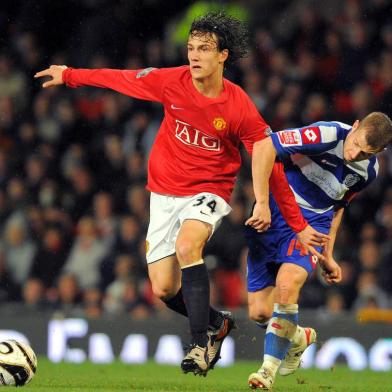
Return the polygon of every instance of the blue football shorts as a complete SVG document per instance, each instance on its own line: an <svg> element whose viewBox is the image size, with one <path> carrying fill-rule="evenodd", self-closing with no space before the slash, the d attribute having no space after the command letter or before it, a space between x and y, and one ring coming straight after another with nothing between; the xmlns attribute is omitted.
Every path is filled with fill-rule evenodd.
<svg viewBox="0 0 392 392"><path fill-rule="evenodd" d="M253 292L261 290L269 286L275 286L276 277L279 269L282 263L291 263L303 267L309 275L316 268L317 262L317 257L308 253L297 239L296 234L287 224L281 214L273 198L270 196L270 205L272 222L270 227L265 233L260 233L247 225L245 234L249 250L247 261L247 276L248 292ZM305 216L314 229L325 234L329 234L330 222L330 214L324 217L313 213L310 217L308 211ZM321 253L322 247L314 247Z"/></svg>

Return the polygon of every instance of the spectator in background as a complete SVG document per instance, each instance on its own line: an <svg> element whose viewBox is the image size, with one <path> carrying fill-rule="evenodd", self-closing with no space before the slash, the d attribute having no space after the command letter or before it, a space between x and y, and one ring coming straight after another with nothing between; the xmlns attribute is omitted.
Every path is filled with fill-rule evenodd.
<svg viewBox="0 0 392 392"><path fill-rule="evenodd" d="M14 301L20 299L20 289L18 285L16 285L7 270L5 255L3 249L0 249L0 303L4 303L8 301Z"/></svg>
<svg viewBox="0 0 392 392"><path fill-rule="evenodd" d="M380 238L379 228L377 227L375 223L371 222L368 222L364 223L360 231L360 239L362 243L367 242L379 242Z"/></svg>
<svg viewBox="0 0 392 392"><path fill-rule="evenodd" d="M39 143L39 138L37 134L37 130L35 124L31 121L24 120L18 127L17 131L15 152L16 152L14 159L17 161L18 165L22 166L22 160L36 150Z"/></svg>
<svg viewBox="0 0 392 392"><path fill-rule="evenodd" d="M105 291L104 308L106 312L113 314L119 314L124 312L125 307L124 296L126 287L129 281L136 280L135 272L136 266L136 261L129 255L125 254L121 254L116 257L115 262L114 275L114 279L108 286Z"/></svg>
<svg viewBox="0 0 392 392"><path fill-rule="evenodd" d="M7 201L6 192L2 189L0 187L0 226L3 227L5 222L7 219L12 209L12 207L8 205Z"/></svg>
<svg viewBox="0 0 392 392"><path fill-rule="evenodd" d="M30 276L40 280L43 284L45 288L49 288L53 287L58 278L58 276L67 258L69 251L64 240L64 235L58 227L47 227L44 232L42 239L37 252L34 258Z"/></svg>
<svg viewBox="0 0 392 392"><path fill-rule="evenodd" d="M78 132L82 125L78 116L76 112L75 106L71 100L67 98L63 98L58 101L56 105L55 112L55 118L59 125L60 129L60 136L56 143L56 147L62 152L67 146L70 142L74 140L75 136Z"/></svg>
<svg viewBox="0 0 392 392"><path fill-rule="evenodd" d="M359 274L358 269L353 265L355 264L344 259L340 262L340 266L342 271L342 279L339 285L339 292L343 295L344 301L344 307L347 309L351 309L354 301L357 295L356 282Z"/></svg>
<svg viewBox="0 0 392 392"><path fill-rule="evenodd" d="M41 48L37 45L37 38L35 34L29 31L23 31L16 35L12 43L15 50L21 62L21 65L24 69L25 73L30 74L41 64L42 58L42 52Z"/></svg>
<svg viewBox="0 0 392 392"><path fill-rule="evenodd" d="M27 101L26 91L28 91L28 87L26 77L18 68L14 63L12 56L6 52L2 52L0 55L0 98L10 98L15 105L15 109L18 113L22 113Z"/></svg>
<svg viewBox="0 0 392 392"><path fill-rule="evenodd" d="M368 27L365 23L359 20L354 16L350 22L349 27L341 29L341 31L344 37L344 48L342 52L342 68L339 79L340 88L345 89L350 89L360 81L363 75L363 68L371 52L371 48L369 46L369 32L367 31ZM354 2L348 2L352 4L349 4L354 6Z"/></svg>
<svg viewBox="0 0 392 392"><path fill-rule="evenodd" d="M34 116L36 120L37 130L38 135L42 141L49 143L49 144L58 142L60 138L60 126L58 122L51 113L51 108L50 95L44 92L39 93L34 101Z"/></svg>
<svg viewBox="0 0 392 392"><path fill-rule="evenodd" d="M13 147L13 142L11 138L13 128L16 124L15 109L15 105L10 97L0 97L0 129L2 132L0 138L1 144L4 149L9 150Z"/></svg>
<svg viewBox="0 0 392 392"><path fill-rule="evenodd" d="M328 103L324 95L320 93L316 93L309 95L305 105L305 108L302 113L302 122L305 124L310 124L318 121L322 121L322 119L330 116L328 109Z"/></svg>
<svg viewBox="0 0 392 392"><path fill-rule="evenodd" d="M361 273L358 278L357 287L358 295L353 305L353 309L357 311L365 309L385 309L389 307L390 303L387 295L378 284L377 280L377 276L375 272L370 271L366 271Z"/></svg>
<svg viewBox="0 0 392 392"><path fill-rule="evenodd" d="M38 155L30 155L25 162L25 171L26 175L25 180L25 185L30 196L33 202L36 203L38 202L39 194L40 189L47 176L46 170L45 163L42 157Z"/></svg>
<svg viewBox="0 0 392 392"><path fill-rule="evenodd" d="M64 196L64 204L65 208L70 214L75 221L81 218L88 210L92 203L95 191L95 186L93 177L90 171L85 166L75 166L77 165L71 167L69 178L71 184L71 188Z"/></svg>
<svg viewBox="0 0 392 392"><path fill-rule="evenodd" d="M120 228L119 232L114 245L113 250L116 253L137 254L138 250L138 244L141 238L141 229L136 217L131 215L124 215L121 221Z"/></svg>
<svg viewBox="0 0 392 392"><path fill-rule="evenodd" d="M366 241L361 244L358 253L359 266L361 271L364 272L368 271L377 273L380 269L380 250L378 244L373 241Z"/></svg>
<svg viewBox="0 0 392 392"><path fill-rule="evenodd" d="M117 200L121 199L127 186L127 174L125 168L125 159L122 148L120 136L113 134L108 134L104 136L103 151L98 159L99 165L99 170L96 176L98 179L98 187L103 190L112 193Z"/></svg>
<svg viewBox="0 0 392 392"><path fill-rule="evenodd" d="M79 220L77 227L77 235L63 269L63 273L71 274L77 277L79 286L82 289L98 287L100 283L100 265L108 250L107 244L100 241L98 236L97 229L94 221L91 217L85 216Z"/></svg>
<svg viewBox="0 0 392 392"><path fill-rule="evenodd" d="M45 299L45 287L43 283L40 279L34 278L28 278L23 288L22 298L23 300L23 307L21 311L30 313L30 315L47 310L48 309L48 305Z"/></svg>
<svg viewBox="0 0 392 392"><path fill-rule="evenodd" d="M128 183L136 185L139 184L144 184L146 181L146 157L142 153L138 152L134 152L134 153L128 156L126 160L126 167ZM124 203L124 199L121 199L121 202Z"/></svg>
<svg viewBox="0 0 392 392"><path fill-rule="evenodd" d="M83 291L83 309L85 317L92 319L97 319L101 317L103 309L102 308L102 294L99 288L89 288Z"/></svg>
<svg viewBox="0 0 392 392"><path fill-rule="evenodd" d="M118 225L118 219L113 210L113 198L111 194L107 192L99 192L94 195L93 202L93 217L96 226L99 239L102 241L107 249L110 249L114 241Z"/></svg>
<svg viewBox="0 0 392 392"><path fill-rule="evenodd" d="M53 208L60 203L59 186L55 181L49 179L45 179L42 183L39 189L38 194L37 203L40 207L45 208Z"/></svg>
<svg viewBox="0 0 392 392"><path fill-rule="evenodd" d="M144 260L144 247L143 252L139 252L140 241L142 241L144 245L144 239L142 240L141 233L141 229L137 220L134 216L128 215L124 215L121 220L113 245L104 260L101 266L101 287L106 288L110 282L112 282L115 277L115 266L117 257L121 255L128 255L134 259L134 273L136 277L146 277L146 268Z"/></svg>
<svg viewBox="0 0 392 392"><path fill-rule="evenodd" d="M78 283L78 281L74 275L65 273L59 277L57 285L57 297L53 304L53 308L55 312L58 316L68 317L73 316L79 316L79 317L83 315L83 311L81 299L81 292Z"/></svg>
<svg viewBox="0 0 392 392"><path fill-rule="evenodd" d="M26 225L23 216L14 214L9 219L6 224L5 231L5 236L3 246L4 251L6 268L13 281L20 286L22 286L29 276L32 267L34 256L36 252L36 245L29 239Z"/></svg>
<svg viewBox="0 0 392 392"><path fill-rule="evenodd" d="M264 112L266 105L266 98L264 90L264 81L261 73L256 70L252 69L245 73L243 83L244 89L250 97L260 112Z"/></svg>
<svg viewBox="0 0 392 392"><path fill-rule="evenodd" d="M77 143L71 143L68 147L64 152L61 158L60 167L61 165L61 172L62 176L66 179L71 180L72 173L75 168L87 166L88 161L86 148L81 144Z"/></svg>
<svg viewBox="0 0 392 392"><path fill-rule="evenodd" d="M361 118L365 115L373 110L375 108L373 107L374 97L372 91L370 87L364 83L358 83L354 88L351 94L352 110L353 116L351 120L355 121L355 119Z"/></svg>
<svg viewBox="0 0 392 392"><path fill-rule="evenodd" d="M4 149L0 149L0 187L5 187L11 175L12 168L10 163L11 163L9 155Z"/></svg>
<svg viewBox="0 0 392 392"><path fill-rule="evenodd" d="M321 81L322 85L321 91L332 93L338 86L337 81L341 67L342 55L342 43L340 34L335 30L326 30L324 37L323 51L320 53L320 57L317 66L318 79Z"/></svg>
<svg viewBox="0 0 392 392"><path fill-rule="evenodd" d="M150 115L145 112L137 112L125 125L125 129L123 141L123 151L126 156L131 156L136 153L140 153L148 159L156 135L159 128L159 122L152 120Z"/></svg>
<svg viewBox="0 0 392 392"><path fill-rule="evenodd" d="M326 290L325 299L325 305L321 307L318 311L318 318L324 321L328 321L332 319L337 316L341 315L344 311L345 307L345 302L344 297L338 289L334 288Z"/></svg>
<svg viewBox="0 0 392 392"><path fill-rule="evenodd" d="M128 280L125 284L123 295L124 307L125 312L134 319L138 319L145 318L151 315L151 310L145 300L140 295L138 286L134 280Z"/></svg>
<svg viewBox="0 0 392 392"><path fill-rule="evenodd" d="M126 202L127 212L135 216L139 223L139 225L144 232L148 224L149 220L149 196L144 186L140 185L135 185L128 188L126 198Z"/></svg>
<svg viewBox="0 0 392 392"><path fill-rule="evenodd" d="M44 230L45 230L46 224L43 212L38 206L34 206L30 205L27 209L25 214L26 216L26 220L29 232L32 239L36 244L41 241Z"/></svg>
<svg viewBox="0 0 392 392"><path fill-rule="evenodd" d="M26 208L29 203L30 195L27 194L26 186L20 177L14 176L16 177L11 177L7 183L6 189L9 206L14 212L17 211L21 212Z"/></svg>

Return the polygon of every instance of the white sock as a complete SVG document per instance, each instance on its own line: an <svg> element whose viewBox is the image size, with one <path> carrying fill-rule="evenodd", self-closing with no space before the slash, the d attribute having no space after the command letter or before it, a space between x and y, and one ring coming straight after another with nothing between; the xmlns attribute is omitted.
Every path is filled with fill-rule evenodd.
<svg viewBox="0 0 392 392"><path fill-rule="evenodd" d="M275 375L281 363L281 360L269 355L264 355L263 361L262 368L266 368L271 371L272 374Z"/></svg>

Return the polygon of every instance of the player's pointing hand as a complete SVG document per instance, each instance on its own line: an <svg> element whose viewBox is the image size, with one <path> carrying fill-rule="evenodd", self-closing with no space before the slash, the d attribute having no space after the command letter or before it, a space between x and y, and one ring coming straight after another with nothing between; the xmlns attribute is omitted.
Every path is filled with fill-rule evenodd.
<svg viewBox="0 0 392 392"><path fill-rule="evenodd" d="M62 74L65 69L67 69L67 66L63 65L51 65L49 68L42 71L38 72L34 75L34 78L37 78L49 76L51 79L43 83L41 87L46 88L54 86L63 84Z"/></svg>

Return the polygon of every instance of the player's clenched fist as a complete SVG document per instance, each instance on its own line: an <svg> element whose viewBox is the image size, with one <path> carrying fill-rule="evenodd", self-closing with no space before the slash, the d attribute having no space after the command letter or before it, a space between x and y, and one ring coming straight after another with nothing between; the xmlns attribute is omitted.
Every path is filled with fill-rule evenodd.
<svg viewBox="0 0 392 392"><path fill-rule="evenodd" d="M51 65L50 67L42 71L38 72L33 77L38 78L48 76L52 79L47 81L42 84L42 88L46 88L54 86L63 84L62 74L65 69L67 69L67 66L63 65Z"/></svg>

